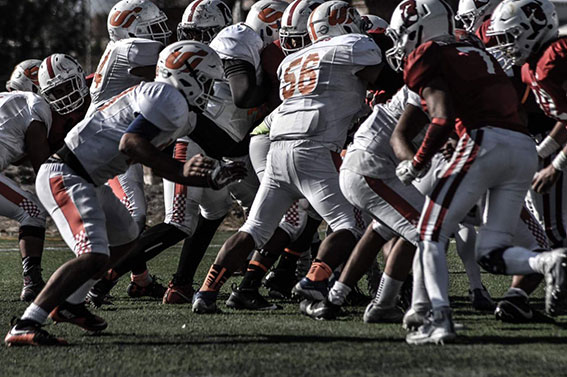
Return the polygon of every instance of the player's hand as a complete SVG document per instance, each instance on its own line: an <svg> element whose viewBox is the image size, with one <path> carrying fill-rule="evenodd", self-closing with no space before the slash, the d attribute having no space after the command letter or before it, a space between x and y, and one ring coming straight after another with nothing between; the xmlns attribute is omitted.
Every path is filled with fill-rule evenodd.
<svg viewBox="0 0 567 377"><path fill-rule="evenodd" d="M204 187L209 186L209 179L211 175L217 164L217 161L201 154L197 154L184 163L182 175L188 179L187 185L201 186Z"/></svg>
<svg viewBox="0 0 567 377"><path fill-rule="evenodd" d="M396 168L396 174L400 181L406 185L408 185L415 179L423 176L426 173L417 169L413 166L412 160L405 160L400 162Z"/></svg>
<svg viewBox="0 0 567 377"><path fill-rule="evenodd" d="M532 183L532 189L536 192L542 194L548 192L552 185L556 182L560 175L560 171L557 171L550 163L550 165L539 171L535 174Z"/></svg>
<svg viewBox="0 0 567 377"><path fill-rule="evenodd" d="M213 171L210 176L209 181L210 187L216 190L220 189L233 182L245 178L247 174L247 170L244 162L238 161L221 161Z"/></svg>

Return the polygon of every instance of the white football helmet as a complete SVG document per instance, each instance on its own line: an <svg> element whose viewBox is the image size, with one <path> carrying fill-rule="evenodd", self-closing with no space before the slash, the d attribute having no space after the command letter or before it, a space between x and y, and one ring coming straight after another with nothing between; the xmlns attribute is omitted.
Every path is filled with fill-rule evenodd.
<svg viewBox="0 0 567 377"><path fill-rule="evenodd" d="M122 0L115 5L111 10L108 16L107 23L108 32L111 40L116 41L127 38L137 37L155 40L161 42L166 46L169 36L172 34L166 23L167 17L155 4L148 0Z"/></svg>
<svg viewBox="0 0 567 377"><path fill-rule="evenodd" d="M39 92L38 72L41 64L41 60L35 59L29 59L23 61L16 65L9 79L6 84L7 91L27 91L35 93Z"/></svg>
<svg viewBox="0 0 567 377"><path fill-rule="evenodd" d="M308 29L310 38L313 43L325 38L337 36L352 33L362 33L362 20L358 11L347 3L343 1L329 1L322 4L312 12L308 20Z"/></svg>
<svg viewBox="0 0 567 377"><path fill-rule="evenodd" d="M389 26L388 22L378 16L369 14L369 15L361 15L362 21L362 32L369 34L384 34Z"/></svg>
<svg viewBox="0 0 567 377"><path fill-rule="evenodd" d="M498 4L502 0L460 0L458 6L457 15L456 13L455 19L461 21L466 31L473 33L479 28L486 19L488 19Z"/></svg>
<svg viewBox="0 0 567 377"><path fill-rule="evenodd" d="M179 41L184 40L194 40L205 43L209 43L218 33L221 29L232 24L232 14L230 9L222 0L193 0L186 8L182 17L182 21L178 24L177 31L177 37Z"/></svg>
<svg viewBox="0 0 567 377"><path fill-rule="evenodd" d="M179 41L168 46L160 52L156 70L156 82L163 82L171 85L178 89L185 97L189 105L198 109L202 112L206 109L207 104L212 94L212 90L215 80L221 80L224 72L222 61L215 51L207 45L200 42L192 41Z"/></svg>
<svg viewBox="0 0 567 377"><path fill-rule="evenodd" d="M282 16L288 4L282 1L272 0L260 0L252 6L246 18L245 24L252 28L254 31L258 33L263 41L263 47L265 47L278 39Z"/></svg>
<svg viewBox="0 0 567 377"><path fill-rule="evenodd" d="M532 53L536 52L545 44L558 36L558 20L555 6L548 0L506 0L497 6L492 15L491 24L486 35L493 38L496 45L487 49L491 52L497 54L505 70L509 69L513 65L523 65Z"/></svg>
<svg viewBox="0 0 567 377"><path fill-rule="evenodd" d="M309 16L324 0L295 0L288 5L283 14L281 22L281 27L279 31L279 35L281 47L285 55L287 55L299 50L311 44L307 28L307 23Z"/></svg>
<svg viewBox="0 0 567 377"><path fill-rule="evenodd" d="M394 46L386 52L387 61L394 70L398 71L402 70L404 59L415 49L420 45L431 40L443 40L454 39L454 16L450 7L442 0L403 0L395 9L392 16L389 27L385 33L392 39Z"/></svg>
<svg viewBox="0 0 567 377"><path fill-rule="evenodd" d="M40 93L45 98L52 108L60 114L67 114L77 109L84 103L85 99L89 94L89 89L86 83L84 71L80 64L71 56L64 54L53 54L43 60L40 66L38 75L39 79Z"/></svg>

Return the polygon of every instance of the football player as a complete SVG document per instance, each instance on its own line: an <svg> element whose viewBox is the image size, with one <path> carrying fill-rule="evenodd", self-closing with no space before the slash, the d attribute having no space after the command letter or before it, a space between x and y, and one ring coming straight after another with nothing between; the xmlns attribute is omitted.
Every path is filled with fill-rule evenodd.
<svg viewBox="0 0 567 377"><path fill-rule="evenodd" d="M342 195L338 186L338 174L335 163L340 160L339 152L344 144L348 128L353 118L363 107L366 87L369 82L374 83L381 69L381 54L375 43L368 37L352 33L360 32L360 16L356 10L343 1L331 1L321 5L310 15L310 35L313 45L286 57L278 70L280 81L280 96L284 101L275 114L270 134L271 143L266 170L248 218L241 230L225 242L200 289L194 296L193 311L199 313L216 312L216 299L220 288L245 257L256 247L262 248L270 238L277 227L281 217L295 200L305 197L313 207L330 225L334 232L323 241L316 259L305 281L301 281L295 288L304 295L322 295L333 269L345 260L361 233L363 226L355 217L353 208Z"/></svg>
<svg viewBox="0 0 567 377"><path fill-rule="evenodd" d="M41 60L30 59L19 63L15 68L6 86L9 93L4 92L0 94L0 113L3 120L0 129L0 172L8 166L26 158L30 160L33 169L36 174L40 166L49 156L49 146L48 137L52 123L52 116L49 106L44 99L34 93L39 93L38 71ZM35 194L26 191L19 187L15 182L0 173L0 215L10 218L19 222L19 247L22 258L23 276L23 286L20 296L21 301L32 301L45 285L41 273L41 262L45 233L45 222L47 214Z"/></svg>
<svg viewBox="0 0 567 377"><path fill-rule="evenodd" d="M161 153L160 150L191 130L196 113L206 103L214 80L222 78L222 63L217 54L205 45L195 42L179 42L169 46L160 53L155 82L136 85L116 96L80 123L67 135L64 146L40 168L36 185L38 196L54 220L65 241L78 257L64 264L54 273L46 286L5 337L6 345L46 345L65 344L64 340L51 335L41 328L49 313L54 320L73 323L91 331L104 329L107 324L103 319L88 312L83 302L88 291L113 262L129 250L138 236L137 226L128 212L105 183L110 178L125 171L131 161L145 164L171 180L189 185L220 188L245 174L242 164L221 165L211 159L198 155L183 164ZM48 79L65 73L68 67L63 60L49 57L41 64L40 81L43 73ZM50 91L53 96L57 96L57 86ZM78 77L62 84L75 83Z"/></svg>
<svg viewBox="0 0 567 377"><path fill-rule="evenodd" d="M90 90L92 101L89 111L90 114L107 101L128 88L144 81L152 81L155 76L155 69L159 53L167 42L171 32L166 25L167 17L155 4L147 0L121 0L110 10L107 20L107 28L110 40L98 64ZM114 193L127 208L133 217L141 234L145 226L146 218L146 202L143 185L143 167L139 164L132 164L126 173L112 178L108 183ZM127 290L129 296L134 297L147 296L161 298L165 290L148 271L146 264L142 260L132 269L131 280ZM92 300L94 304L97 298L92 295Z"/></svg>
<svg viewBox="0 0 567 377"><path fill-rule="evenodd" d="M406 342L413 344L437 343L454 340L455 336L448 296L448 273L445 254L446 242L458 223L482 196L487 192L484 221L479 231L476 251L479 264L491 273L519 275L539 273L546 277L546 310L554 315L561 311L566 291L567 257L562 249L540 254L512 244L514 223L508 220L520 215L522 201L538 164L535 146L518 114L519 104L512 85L496 60L485 51L471 45L455 43L453 17L449 6L441 0L405 0L397 6L391 19L389 32L395 45L388 53L388 62L395 68L404 70L404 79L409 88L419 94L426 103L431 120L421 147L415 153L407 138L392 139L392 143L397 143L398 157L403 157L395 172L402 182L409 183L425 173L427 164L454 130L459 136L459 142L448 165L441 173L431 194L427 197L419 222L420 240L418 254L424 270L424 283L433 308L431 319L416 331L407 335Z"/></svg>

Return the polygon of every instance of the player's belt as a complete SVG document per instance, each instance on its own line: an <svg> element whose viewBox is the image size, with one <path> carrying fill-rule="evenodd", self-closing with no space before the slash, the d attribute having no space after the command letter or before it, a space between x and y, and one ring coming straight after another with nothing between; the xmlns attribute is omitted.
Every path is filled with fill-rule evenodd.
<svg viewBox="0 0 567 377"><path fill-rule="evenodd" d="M77 158L68 147L65 145L46 161L58 163L63 162L68 166L76 173L83 178L89 183L94 184L92 179Z"/></svg>

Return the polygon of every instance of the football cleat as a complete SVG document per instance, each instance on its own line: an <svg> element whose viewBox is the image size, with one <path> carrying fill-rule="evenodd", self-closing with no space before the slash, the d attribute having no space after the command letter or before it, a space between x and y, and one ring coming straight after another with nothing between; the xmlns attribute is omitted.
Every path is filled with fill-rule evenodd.
<svg viewBox="0 0 567 377"><path fill-rule="evenodd" d="M472 305L475 310L482 311L487 311L491 312L495 310L496 304L492 299L489 293L484 286L482 288L478 288L473 290L469 290L469 297L471 301Z"/></svg>
<svg viewBox="0 0 567 377"><path fill-rule="evenodd" d="M167 289L164 286L157 282L156 276L151 276L151 281L149 285L143 287L139 285L133 281L130 282L127 288L127 293L129 297L134 298L146 297L163 299L163 297Z"/></svg>
<svg viewBox="0 0 567 377"><path fill-rule="evenodd" d="M497 320L507 323L556 323L553 319L534 309L530 306L528 297L526 297L521 295L505 296L497 305L494 313Z"/></svg>
<svg viewBox="0 0 567 377"><path fill-rule="evenodd" d="M328 281L312 281L306 277L304 277L293 287L292 292L293 295L296 295L302 298L314 301L323 301L327 297L328 289Z"/></svg>
<svg viewBox="0 0 567 377"><path fill-rule="evenodd" d="M404 315L401 309L395 306L394 307L386 308L381 307L373 300L366 308L363 317L363 321L366 323L401 323Z"/></svg>
<svg viewBox="0 0 567 377"><path fill-rule="evenodd" d="M281 309L281 306L269 302L259 293L258 289L244 289L238 288L233 284L233 289L230 296L226 302L226 306L233 309L263 310L265 311L270 310L274 310Z"/></svg>
<svg viewBox="0 0 567 377"><path fill-rule="evenodd" d="M216 300L219 292L213 291L199 291L194 294L193 298L192 307L192 311L197 314L211 314L220 312L216 304Z"/></svg>
<svg viewBox="0 0 567 377"><path fill-rule="evenodd" d="M410 331L414 331L427 322L428 311L417 311L410 307L406 313L404 314L402 322L402 326L405 330Z"/></svg>
<svg viewBox="0 0 567 377"><path fill-rule="evenodd" d="M545 253L547 255L542 255L543 268L544 272L544 277L546 285L545 290L545 309L547 314L554 316L565 314L567 310L567 258L566 249L560 249Z"/></svg>
<svg viewBox="0 0 567 377"><path fill-rule="evenodd" d="M167 290L163 296L162 303L165 304L183 304L192 303L192 299L195 292L192 286L192 283L184 284L177 284L175 278L169 282Z"/></svg>
<svg viewBox="0 0 567 377"><path fill-rule="evenodd" d="M111 290L117 283L119 279L112 280L103 278L94 285L88 293L86 297L86 302L92 306L98 308L105 304L112 304L108 299L109 294Z"/></svg>
<svg viewBox="0 0 567 377"><path fill-rule="evenodd" d="M270 297L280 299L291 298L292 289L297 282L294 271L290 270L280 269L276 269L267 275L265 279L264 284L268 290L268 294Z"/></svg>
<svg viewBox="0 0 567 377"><path fill-rule="evenodd" d="M67 302L64 302L52 311L49 316L55 323L61 323L65 322L77 325L87 331L94 332L100 332L107 328L108 324L104 319L92 313L86 308L85 303L77 304L71 304Z"/></svg>
<svg viewBox="0 0 567 377"><path fill-rule="evenodd" d="M300 312L305 315L309 316L314 319L321 320L333 320L342 314L341 307L342 306L336 305L325 299L326 300L321 301L304 300L300 302Z"/></svg>
<svg viewBox="0 0 567 377"><path fill-rule="evenodd" d="M20 297L20 300L26 302L32 302L43 288L46 285L42 278L41 272L42 270L40 266L33 266L27 271L23 273L23 286Z"/></svg>
<svg viewBox="0 0 567 377"><path fill-rule="evenodd" d="M403 284L397 297L397 303L396 305L405 311L411 306L412 297L413 289L413 275L409 274Z"/></svg>
<svg viewBox="0 0 567 377"><path fill-rule="evenodd" d="M11 325L13 326L4 339L6 346L21 346L25 345L38 346L48 346L65 345L69 344L64 339L55 337L42 329L42 325L34 321L18 319L13 319Z"/></svg>
<svg viewBox="0 0 567 377"><path fill-rule="evenodd" d="M344 304L350 306L365 306L371 301L371 297L368 296L364 294L358 286L359 285L355 285L349 293L345 299L345 300Z"/></svg>
<svg viewBox="0 0 567 377"><path fill-rule="evenodd" d="M429 344L440 344L442 345L447 342L453 342L456 338L456 334L452 319L451 308L444 308L439 310L434 310L432 315L417 331L411 332L406 336L406 343L416 345Z"/></svg>

